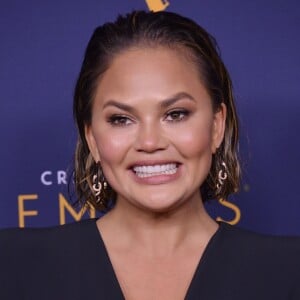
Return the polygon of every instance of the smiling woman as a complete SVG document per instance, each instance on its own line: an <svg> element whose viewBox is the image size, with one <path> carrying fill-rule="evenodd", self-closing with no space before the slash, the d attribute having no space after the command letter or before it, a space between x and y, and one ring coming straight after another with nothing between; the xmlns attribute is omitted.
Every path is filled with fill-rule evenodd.
<svg viewBox="0 0 300 300"><path fill-rule="evenodd" d="M263 236L235 228L227 224L215 222L206 212L203 202L211 198L224 198L238 190L240 175L239 162L237 158L238 127L230 77L218 53L215 41L205 30L191 20L170 12L134 12L97 28L90 40L76 86L74 100L74 113L79 133L75 162L75 181L79 200L83 206L91 206L106 213L102 218L54 228L35 230L11 230L1 232L0 263L2 267L0 297L4 299L143 299L173 300L182 299L234 300L239 299L300 299L300 242L298 238L290 238ZM31 274L26 279L17 268L21 267ZM33 248L38 255L32 255Z"/></svg>
<svg viewBox="0 0 300 300"><path fill-rule="evenodd" d="M194 65L177 51L159 46L148 49L142 46L124 51L114 58L110 66L100 79L94 95L90 125L86 125L85 136L95 162L101 161L101 165L106 178L109 183L117 193L116 206L129 202L134 205L159 212L167 211L183 204L202 203L199 189L210 170L212 155L221 144L223 137L226 112L225 105L221 105L215 113L213 110L212 101L206 89L199 79L198 72ZM172 168L171 174L162 173L160 169Z"/></svg>
<svg viewBox="0 0 300 300"><path fill-rule="evenodd" d="M210 165L202 181L197 180L198 190L201 186L201 197L203 201L212 198L226 198L229 194L238 191L240 171L237 154L238 126L230 78L223 63L218 54L215 41L209 34L195 23L185 18L168 12L150 13L138 12L120 18L114 23L108 23L96 29L87 48L85 57L75 91L74 113L79 129L80 137L77 149L77 167L75 172L79 197L83 203L88 203L100 209L105 209L110 201L115 201L117 197L112 197L110 185L107 189L108 193L106 198L103 188L103 193L98 202L90 189L95 171L95 163L101 158L90 150L92 138L91 132L97 130L93 124L96 114L100 131L111 132L105 121L105 108L109 106L119 110L117 114L111 113L110 124L134 124L137 142L139 137L148 138L142 130L154 128L149 132L164 135L180 133L185 149L204 141L200 134L210 134L211 144L209 159L202 159ZM113 139L117 143L123 139L127 140L126 134L134 132L132 127L121 131L111 130L112 134L120 134ZM224 171L224 161L228 180L217 189L219 171ZM153 160L164 160L169 150L152 155ZM168 122L175 112L179 112L183 122ZM101 165L104 169L105 177L110 176L105 171L107 164L104 156ZM98 145L111 149L107 141ZM205 125L207 130L200 129ZM149 156L144 153L139 156ZM158 124L163 125L159 129ZM107 177L109 183L113 185Z"/></svg>

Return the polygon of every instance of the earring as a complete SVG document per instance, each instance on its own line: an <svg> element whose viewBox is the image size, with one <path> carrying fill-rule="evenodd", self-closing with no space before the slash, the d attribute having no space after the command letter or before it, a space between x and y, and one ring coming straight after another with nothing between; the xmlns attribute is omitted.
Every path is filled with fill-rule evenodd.
<svg viewBox="0 0 300 300"><path fill-rule="evenodd" d="M97 203L103 204L101 193L102 191L102 195L104 191L107 187L107 183L104 178L101 167L100 162L98 162L96 163L97 167L97 171L95 175L93 175L93 183L92 187L96 198L96 203L99 204Z"/></svg>
<svg viewBox="0 0 300 300"><path fill-rule="evenodd" d="M219 192L224 184L225 179L226 180L228 176L227 171L227 167L224 161L222 161L221 166L221 168L219 172L218 173L218 182L216 186L216 187Z"/></svg>

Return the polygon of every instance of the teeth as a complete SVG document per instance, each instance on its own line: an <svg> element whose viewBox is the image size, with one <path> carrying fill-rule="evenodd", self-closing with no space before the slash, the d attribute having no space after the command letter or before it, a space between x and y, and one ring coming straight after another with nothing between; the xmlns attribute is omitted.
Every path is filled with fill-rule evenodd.
<svg viewBox="0 0 300 300"><path fill-rule="evenodd" d="M165 174L168 175L175 174L177 170L177 166L175 163L172 163L168 164L161 165L145 166L135 166L133 169L135 172L137 176L142 178L147 177L161 175Z"/></svg>

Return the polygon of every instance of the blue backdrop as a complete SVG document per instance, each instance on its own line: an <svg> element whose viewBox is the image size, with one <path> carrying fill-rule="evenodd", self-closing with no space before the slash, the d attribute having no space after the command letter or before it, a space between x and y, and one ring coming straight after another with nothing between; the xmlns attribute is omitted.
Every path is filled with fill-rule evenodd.
<svg viewBox="0 0 300 300"><path fill-rule="evenodd" d="M241 154L244 170L242 190L239 194L223 203L212 202L206 206L212 215L253 230L267 233L300 235L299 163L300 101L299 67L300 39L300 1L258 0L249 1L227 0L223 1L137 0L126 1L116 0L104 1L99 0L21 1L1 1L0 10L0 30L1 44L0 49L1 145L0 149L1 171L0 227L31 226L45 226L65 223L81 217L68 203L67 181L66 170L71 168L76 136L72 118L72 93L86 45L94 28L105 21L113 20L119 14L135 9L165 9L183 14L195 20L215 36L220 46L223 58L232 76L241 124Z"/></svg>

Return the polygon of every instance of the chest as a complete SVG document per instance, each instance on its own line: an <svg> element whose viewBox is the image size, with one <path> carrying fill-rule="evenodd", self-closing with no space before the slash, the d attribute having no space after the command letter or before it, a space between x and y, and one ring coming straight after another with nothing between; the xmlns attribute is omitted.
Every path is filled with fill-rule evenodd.
<svg viewBox="0 0 300 300"><path fill-rule="evenodd" d="M161 300L169 300L184 299L192 280L202 254L202 251L186 255L181 255L170 257L153 258L135 254L131 255L117 255L112 257L111 259L116 276L126 300L146 300L150 299Z"/></svg>

